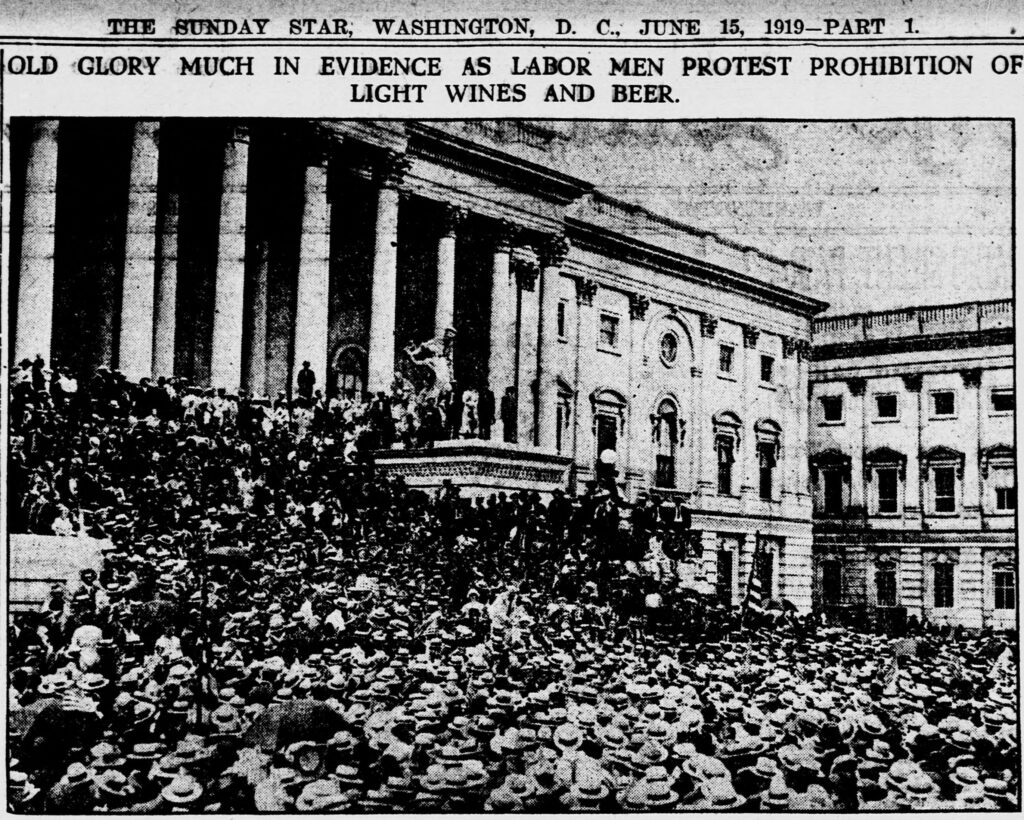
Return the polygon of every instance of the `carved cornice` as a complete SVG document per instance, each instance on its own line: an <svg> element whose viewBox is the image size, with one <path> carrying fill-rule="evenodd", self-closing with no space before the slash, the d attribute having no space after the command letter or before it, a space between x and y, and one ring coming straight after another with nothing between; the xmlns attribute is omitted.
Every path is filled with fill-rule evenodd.
<svg viewBox="0 0 1024 820"><path fill-rule="evenodd" d="M579 277L575 279L577 303L584 306L592 306L594 297L598 289L598 284L594 280L584 277Z"/></svg>
<svg viewBox="0 0 1024 820"><path fill-rule="evenodd" d="M522 229L520 225L509 220L503 219L498 222L494 237L496 253L509 253L515 241Z"/></svg>
<svg viewBox="0 0 1024 820"><path fill-rule="evenodd" d="M411 165L411 161L407 154L395 151L388 150L383 159L375 169L378 184L383 188L392 189L398 189L402 187Z"/></svg>
<svg viewBox="0 0 1024 820"><path fill-rule="evenodd" d="M701 336L707 338L714 338L718 323L718 318L708 313L700 312L699 314Z"/></svg>
<svg viewBox="0 0 1024 820"><path fill-rule="evenodd" d="M512 258L512 269L518 285L521 290L534 293L539 272L538 266L532 261L519 257Z"/></svg>
<svg viewBox="0 0 1024 820"><path fill-rule="evenodd" d="M791 358L797 354L798 346L798 340L792 336L782 335L782 350L784 358Z"/></svg>
<svg viewBox="0 0 1024 820"><path fill-rule="evenodd" d="M555 234L548 237L541 245L538 250L538 255L540 262L541 268L559 267L563 264L570 250L570 243L564 234Z"/></svg>
<svg viewBox="0 0 1024 820"><path fill-rule="evenodd" d="M650 299L643 294L629 293L629 310L631 319L636 320L643 320L650 305Z"/></svg>
<svg viewBox="0 0 1024 820"><path fill-rule="evenodd" d="M846 382L851 394L856 397L861 397L864 393L866 385L866 380L861 377L854 377L846 380Z"/></svg>
<svg viewBox="0 0 1024 820"><path fill-rule="evenodd" d="M922 375L918 373L919 374L906 374L902 376L902 378L906 391L913 393L919 393L922 386Z"/></svg>
<svg viewBox="0 0 1024 820"><path fill-rule="evenodd" d="M760 331L757 327L750 325L742 325L744 347L751 349L756 348L760 335Z"/></svg>
<svg viewBox="0 0 1024 820"><path fill-rule="evenodd" d="M443 235L447 237L455 237L459 227L464 221L467 215L466 209L460 206L449 204L444 205L443 222Z"/></svg>
<svg viewBox="0 0 1024 820"><path fill-rule="evenodd" d="M979 388L981 380L981 368L972 368L961 371L961 375L965 387L970 388Z"/></svg>

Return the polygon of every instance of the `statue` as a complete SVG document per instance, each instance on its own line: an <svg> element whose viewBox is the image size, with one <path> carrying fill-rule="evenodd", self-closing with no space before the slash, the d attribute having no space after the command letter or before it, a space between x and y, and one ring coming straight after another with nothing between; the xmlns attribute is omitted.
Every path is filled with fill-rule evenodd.
<svg viewBox="0 0 1024 820"><path fill-rule="evenodd" d="M450 327L445 332L443 338L435 338L418 345L411 343L404 348L404 352L412 363L426 369L432 374L432 378L419 392L416 400L420 403L429 398L436 402L440 397L450 392L452 386L453 374L452 357L455 333Z"/></svg>

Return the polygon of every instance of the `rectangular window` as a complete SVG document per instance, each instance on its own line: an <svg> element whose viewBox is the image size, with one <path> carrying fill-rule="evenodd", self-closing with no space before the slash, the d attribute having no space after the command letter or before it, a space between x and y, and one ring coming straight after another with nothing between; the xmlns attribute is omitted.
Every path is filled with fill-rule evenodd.
<svg viewBox="0 0 1024 820"><path fill-rule="evenodd" d="M995 608L1002 610L1011 610L1015 608L1016 604L1016 595L1015 572L1011 569L997 569L994 573Z"/></svg>
<svg viewBox="0 0 1024 820"><path fill-rule="evenodd" d="M759 575L758 575L761 585L762 595L764 599L774 597L773 588L774 564L774 553L767 550L762 554L758 563Z"/></svg>
<svg viewBox="0 0 1024 820"><path fill-rule="evenodd" d="M843 400L841 396L822 396L820 399L822 408L823 418L825 422L842 422L843 418Z"/></svg>
<svg viewBox="0 0 1024 820"><path fill-rule="evenodd" d="M720 373L727 375L732 375L734 367L734 347L730 345L720 344L720 350L719 365Z"/></svg>
<svg viewBox="0 0 1024 820"><path fill-rule="evenodd" d="M934 416L953 416L955 413L955 403L953 391L943 390L945 391L937 391L932 393L932 411Z"/></svg>
<svg viewBox="0 0 1024 820"><path fill-rule="evenodd" d="M823 479L824 507L825 513L829 515L840 515L843 511L843 476L841 470L835 469L827 469L822 472Z"/></svg>
<svg viewBox="0 0 1024 820"><path fill-rule="evenodd" d="M769 384L773 382L774 370L774 357L762 354L761 359L760 374L762 382Z"/></svg>
<svg viewBox="0 0 1024 820"><path fill-rule="evenodd" d="M996 509L999 511L1013 511L1016 507L1016 487L997 487L995 491L996 499Z"/></svg>
<svg viewBox="0 0 1024 820"><path fill-rule="evenodd" d="M1012 388L999 388L993 390L991 396L991 408L993 413L1010 413L1014 411L1015 407L1015 395Z"/></svg>
<svg viewBox="0 0 1024 820"><path fill-rule="evenodd" d="M934 508L936 513L951 513L956 511L955 484L955 467L937 467L933 469L934 493Z"/></svg>
<svg viewBox="0 0 1024 820"><path fill-rule="evenodd" d="M881 468L876 470L878 501L878 512L884 514L898 513L898 468Z"/></svg>
<svg viewBox="0 0 1024 820"><path fill-rule="evenodd" d="M600 346L604 349L613 351L618 349L619 331L619 318L609 314L600 314L599 340Z"/></svg>
<svg viewBox="0 0 1024 820"><path fill-rule="evenodd" d="M822 562L822 595L823 603L827 605L839 605L842 600L842 563L837 560L830 560Z"/></svg>
<svg viewBox="0 0 1024 820"><path fill-rule="evenodd" d="M888 566L877 569L876 576L877 600L878 606L896 606L897 602L897 590L896 573L895 568Z"/></svg>
<svg viewBox="0 0 1024 820"><path fill-rule="evenodd" d="M935 563L933 569L934 603L935 608L951 608L954 604L954 563Z"/></svg>
<svg viewBox="0 0 1024 820"><path fill-rule="evenodd" d="M563 340L567 338L566 323L567 303L564 301L559 301L557 309L557 332L559 339Z"/></svg>
<svg viewBox="0 0 1024 820"><path fill-rule="evenodd" d="M878 419L894 419L898 417L898 407L897 396L892 393L887 395L878 395L875 397L876 401L876 411Z"/></svg>
<svg viewBox="0 0 1024 820"><path fill-rule="evenodd" d="M656 455L656 471L655 482L657 487L662 488L675 488L676 484L675 469L675 460L673 456L669 455Z"/></svg>
<svg viewBox="0 0 1024 820"><path fill-rule="evenodd" d="M718 465L718 495L732 495L732 467L734 459L732 438L727 436L720 436L717 440L716 445Z"/></svg>
<svg viewBox="0 0 1024 820"><path fill-rule="evenodd" d="M759 469L759 495L762 500L773 500L773 487L774 471L776 463L776 452L774 444L767 442L759 442L758 447Z"/></svg>

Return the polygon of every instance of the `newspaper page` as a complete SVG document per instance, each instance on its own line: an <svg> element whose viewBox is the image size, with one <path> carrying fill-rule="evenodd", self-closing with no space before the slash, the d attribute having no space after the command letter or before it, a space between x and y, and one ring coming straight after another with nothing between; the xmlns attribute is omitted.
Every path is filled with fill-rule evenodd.
<svg viewBox="0 0 1024 820"><path fill-rule="evenodd" d="M1024 20L1017 2L818 3L494 2L4 2L0 9L2 458L7 694L6 809L13 814L324 813L1017 811L1020 795L1015 315L1017 116L1024 113Z"/></svg>

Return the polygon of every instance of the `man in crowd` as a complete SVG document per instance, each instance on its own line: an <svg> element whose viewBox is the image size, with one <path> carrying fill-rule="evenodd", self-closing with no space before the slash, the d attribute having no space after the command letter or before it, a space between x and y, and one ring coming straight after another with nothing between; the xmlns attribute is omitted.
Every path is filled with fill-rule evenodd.
<svg viewBox="0 0 1024 820"><path fill-rule="evenodd" d="M922 629L919 652L885 636L820 626L816 617L748 618L693 597L677 578L655 579L623 556L657 544L666 526L653 504L624 532L619 502L603 487L591 486L581 502L523 493L471 502L450 482L436 499L376 474L360 453L360 437L377 435L369 406L335 407L326 425L300 434L290 415L243 435L240 411L209 422L210 408L180 420L136 419L129 385L105 374L97 386L110 391L91 417L74 423L44 395L26 397L27 412L13 417L8 506L23 510L30 494L53 506L74 503L92 532L112 540L103 569L13 621L8 647L10 686L8 801L14 812L496 811L937 810L1015 809L1019 782L1015 635L940 636ZM74 488L55 474L81 463Z"/></svg>

